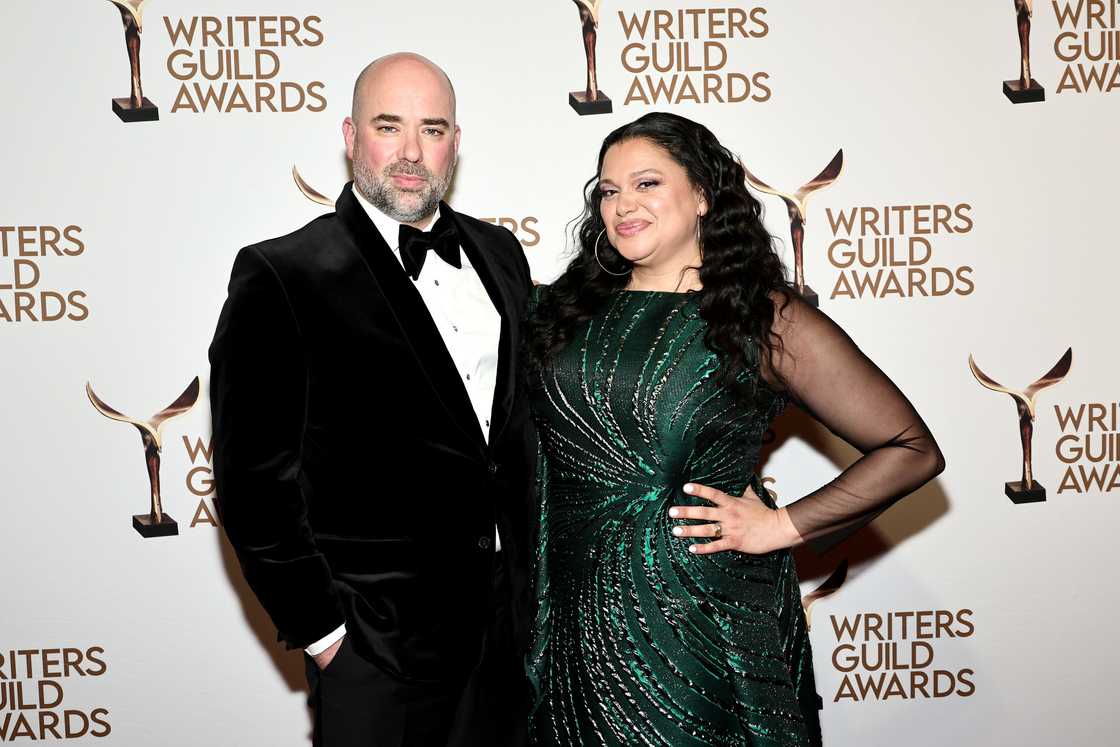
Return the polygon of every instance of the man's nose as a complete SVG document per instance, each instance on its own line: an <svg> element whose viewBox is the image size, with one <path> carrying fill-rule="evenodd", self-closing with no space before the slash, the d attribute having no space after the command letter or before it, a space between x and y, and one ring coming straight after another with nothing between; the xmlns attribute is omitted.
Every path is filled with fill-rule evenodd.
<svg viewBox="0 0 1120 747"><path fill-rule="evenodd" d="M400 154L402 160L414 163L419 163L422 159L423 155L419 137L416 132L405 132L403 136L402 148Z"/></svg>

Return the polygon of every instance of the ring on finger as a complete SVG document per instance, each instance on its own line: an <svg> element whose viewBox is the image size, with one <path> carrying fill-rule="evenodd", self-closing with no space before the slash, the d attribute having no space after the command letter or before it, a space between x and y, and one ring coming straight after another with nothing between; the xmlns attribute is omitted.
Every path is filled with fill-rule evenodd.
<svg viewBox="0 0 1120 747"><path fill-rule="evenodd" d="M712 524L713 530L713 537L718 539L722 537L722 526L719 522Z"/></svg>

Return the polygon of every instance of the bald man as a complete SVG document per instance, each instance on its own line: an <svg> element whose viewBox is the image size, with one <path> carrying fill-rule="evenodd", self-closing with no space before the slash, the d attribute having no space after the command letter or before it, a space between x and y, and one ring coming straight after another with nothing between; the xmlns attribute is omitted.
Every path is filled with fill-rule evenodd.
<svg viewBox="0 0 1120 747"><path fill-rule="evenodd" d="M305 650L315 721L315 746L516 745L523 743L528 699L522 664L528 621L529 496L535 447L523 383L514 366L531 281L521 246L510 232L455 212L442 199L453 177L460 138L454 90L444 71L416 54L394 54L369 64L356 81L352 111L341 127L354 178L337 198L335 210L288 235L248 247L238 254L210 353L214 455L220 517L247 580L289 647Z"/></svg>

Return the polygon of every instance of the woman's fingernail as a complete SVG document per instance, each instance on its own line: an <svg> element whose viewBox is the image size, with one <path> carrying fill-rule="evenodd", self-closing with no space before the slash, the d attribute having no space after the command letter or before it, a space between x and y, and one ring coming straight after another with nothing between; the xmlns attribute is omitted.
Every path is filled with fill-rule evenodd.
<svg viewBox="0 0 1120 747"><path fill-rule="evenodd" d="M690 494L693 492L694 488L695 487L691 484L685 484L683 487L683 491Z"/></svg>
<svg viewBox="0 0 1120 747"><path fill-rule="evenodd" d="M669 516L673 518L677 517L679 513L678 509L674 507L669 509Z"/></svg>
<svg viewBox="0 0 1120 747"><path fill-rule="evenodd" d="M672 529L672 533L676 536L680 536L682 533L682 528L678 526Z"/></svg>

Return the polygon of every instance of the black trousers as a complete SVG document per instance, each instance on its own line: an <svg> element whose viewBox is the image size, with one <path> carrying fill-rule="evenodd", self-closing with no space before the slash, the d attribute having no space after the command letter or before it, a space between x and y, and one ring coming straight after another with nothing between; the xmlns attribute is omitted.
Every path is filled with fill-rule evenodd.
<svg viewBox="0 0 1120 747"><path fill-rule="evenodd" d="M313 747L521 747L527 743L528 687L522 659L515 648L509 604L512 593L500 557L495 564L491 619L486 631L481 659L465 681L454 684L409 683L398 680L359 656L346 638L325 671L320 671L310 656L305 657L310 689L309 702L315 714Z"/></svg>

